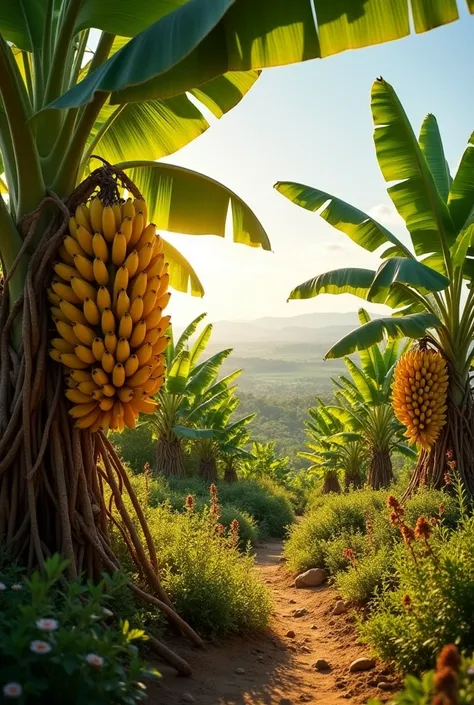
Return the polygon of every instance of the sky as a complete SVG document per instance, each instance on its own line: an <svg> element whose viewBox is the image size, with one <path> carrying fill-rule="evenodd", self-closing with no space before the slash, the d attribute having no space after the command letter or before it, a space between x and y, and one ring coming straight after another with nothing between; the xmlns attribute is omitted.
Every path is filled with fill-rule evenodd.
<svg viewBox="0 0 474 705"><path fill-rule="evenodd" d="M379 75L393 85L417 134L427 112L436 115L443 137L447 159L454 173L474 126L474 95L470 73L474 62L474 19L463 5L459 21L433 31L380 46L347 52L325 59L266 70L242 102L220 120L210 119L211 128L195 141L165 160L203 173L225 184L243 198L259 217L270 238L273 252L266 252L211 236L167 235L194 265L207 293L202 300L174 292L169 310L177 324L183 325L205 310L211 320L243 320L269 316L291 316L319 311L356 311L361 301L351 296L321 296L310 300L285 302L292 287L322 272L344 266L377 267L378 260L315 215L296 206L272 189L276 181L292 180L325 190L371 214L400 237L405 237L404 226L391 203L375 158L372 136L373 130L370 109L370 87Z"/></svg>

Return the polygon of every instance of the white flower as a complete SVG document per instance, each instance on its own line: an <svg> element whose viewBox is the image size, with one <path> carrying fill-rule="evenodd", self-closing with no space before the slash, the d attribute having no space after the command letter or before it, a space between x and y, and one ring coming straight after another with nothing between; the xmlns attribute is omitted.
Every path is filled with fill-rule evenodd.
<svg viewBox="0 0 474 705"><path fill-rule="evenodd" d="M20 697L22 693L22 687L19 683L15 682L8 682L3 688L3 693L5 697L12 698Z"/></svg>
<svg viewBox="0 0 474 705"><path fill-rule="evenodd" d="M11 587L12 590L17 591L21 591L23 588L24 587L20 584L13 584Z"/></svg>
<svg viewBox="0 0 474 705"><path fill-rule="evenodd" d="M35 653L41 654L45 654L51 652L52 648L50 644L44 641L39 640L35 640L30 643L30 650Z"/></svg>
<svg viewBox="0 0 474 705"><path fill-rule="evenodd" d="M472 665L468 667L467 672L468 675L474 675L474 665Z"/></svg>
<svg viewBox="0 0 474 705"><path fill-rule="evenodd" d="M85 660L92 666L98 668L102 667L104 665L104 661L103 657L93 653L90 653L85 656Z"/></svg>
<svg viewBox="0 0 474 705"><path fill-rule="evenodd" d="M57 621L51 618L44 618L37 620L36 625L41 631L51 632L57 630L59 625Z"/></svg>
<svg viewBox="0 0 474 705"><path fill-rule="evenodd" d="M107 608L104 607L102 610L103 615L106 617L111 617L115 614L112 611Z"/></svg>
<svg viewBox="0 0 474 705"><path fill-rule="evenodd" d="M0 582L0 591L3 591L7 589L7 586L2 582Z"/></svg>

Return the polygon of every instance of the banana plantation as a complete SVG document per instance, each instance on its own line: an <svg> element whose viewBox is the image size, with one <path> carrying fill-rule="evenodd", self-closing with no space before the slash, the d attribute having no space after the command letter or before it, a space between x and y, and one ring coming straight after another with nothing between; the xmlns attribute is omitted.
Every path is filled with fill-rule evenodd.
<svg viewBox="0 0 474 705"><path fill-rule="evenodd" d="M330 100L318 86L329 56L403 57L403 45L436 57L456 54L456 41L469 52L474 0L253 0L0 0L0 632L0 700L27 703L178 703L291 702L336 702L338 692L313 676L319 672L354 673L380 667L392 691L402 687L402 676L437 669L400 702L463 705L471 702L474 634L463 609L474 597L472 568L474 472L474 409L471 380L474 349L474 132L453 170L452 141L443 144L437 119L429 113L417 132L390 82L378 77L371 87L370 106L376 160L400 223L393 228L326 191L294 181L277 181L278 172L262 185L260 171L267 136L302 169L307 155L296 155L266 93L273 79L290 106L289 82L309 75L315 116L330 113ZM324 359L341 360L338 374L326 374L324 394L311 379L298 469L282 449L282 439L259 424L255 390L248 394L245 356L234 340L222 346L215 315L197 312L186 297L210 297L200 310L230 310L253 289L255 310L264 302L271 317L281 302L270 301L267 275L276 280L283 301L304 268L287 254L299 250L306 216L288 202L314 214L359 246L361 261L378 263L372 268L348 267L321 271L289 292L291 301L344 293L363 300L356 327L333 342ZM337 589L346 610L362 610L348 627L344 656L327 635L328 659L318 660L309 680L295 681L295 666L275 658L268 645L296 637L275 605L294 603L295 588L307 588L298 637L309 653L326 642L305 620L327 619ZM220 157L219 132L230 143L267 114L268 135L259 134L261 156L246 145L245 198L238 194L238 158L230 185L209 176ZM182 677L195 673L200 695L179 691L164 670L162 684L155 680L164 662ZM271 270L272 251L281 256L280 214L293 225L284 268ZM375 703L380 675L344 694ZM210 153L201 170L182 166L197 144L206 147ZM239 291L216 290L216 282L240 269ZM188 259L213 259L205 283ZM303 576L321 570L321 602ZM347 65L331 91L350 91ZM279 380L264 370L274 398L282 395ZM263 648L250 650L249 634L257 634ZM315 166L314 179L323 186L326 174ZM226 690L230 672L242 679ZM204 646L218 676L211 677ZM438 675L450 668L450 686ZM271 668L285 675L278 686ZM225 241L207 245L208 234Z"/></svg>

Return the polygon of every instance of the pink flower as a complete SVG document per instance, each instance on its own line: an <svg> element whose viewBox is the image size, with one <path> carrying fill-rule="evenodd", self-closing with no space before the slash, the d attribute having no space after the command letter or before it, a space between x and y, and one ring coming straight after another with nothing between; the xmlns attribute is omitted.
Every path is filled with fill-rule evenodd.
<svg viewBox="0 0 474 705"><path fill-rule="evenodd" d="M104 661L103 657L93 653L90 653L85 656L85 660L86 660L88 664L96 668L100 668L104 665Z"/></svg>
<svg viewBox="0 0 474 705"><path fill-rule="evenodd" d="M53 619L49 618L45 618L37 620L36 625L41 631L51 632L57 630L59 625L57 621Z"/></svg>
<svg viewBox="0 0 474 705"><path fill-rule="evenodd" d="M12 590L17 591L21 591L23 588L24 587L20 584L13 584L11 587Z"/></svg>
<svg viewBox="0 0 474 705"><path fill-rule="evenodd" d="M51 645L44 641L39 640L35 640L30 643L30 650L35 653L40 654L45 654L49 653L52 649Z"/></svg>
<svg viewBox="0 0 474 705"><path fill-rule="evenodd" d="M16 698L21 696L22 692L22 687L19 683L15 682L8 682L3 688L3 693L5 697L10 698Z"/></svg>

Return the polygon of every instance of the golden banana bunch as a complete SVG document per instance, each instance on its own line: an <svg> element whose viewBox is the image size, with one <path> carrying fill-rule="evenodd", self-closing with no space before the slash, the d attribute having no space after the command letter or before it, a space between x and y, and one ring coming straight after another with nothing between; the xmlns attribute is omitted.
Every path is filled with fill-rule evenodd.
<svg viewBox="0 0 474 705"><path fill-rule="evenodd" d="M393 395L393 406L395 414L399 421L408 428L404 435L409 439L409 445L417 443L427 451L436 442L441 429L446 423L448 376L446 361L440 353L430 350L416 350L407 353L399 361L394 372Z"/></svg>
<svg viewBox="0 0 474 705"><path fill-rule="evenodd" d="M157 405L151 398L162 387L165 372L164 353L168 340L165 334L170 318L161 314L169 302L167 265L164 260L163 244L154 224L147 224L147 211L145 201L138 199L107 205L95 196L89 203L80 205L70 219L69 232L59 250L61 260L54 264L55 277L48 292L53 317L59 336L52 340L51 357L65 366L68 372L66 397L74 404L69 411L78 428L123 430L125 426L134 429L139 412L152 413Z"/></svg>

